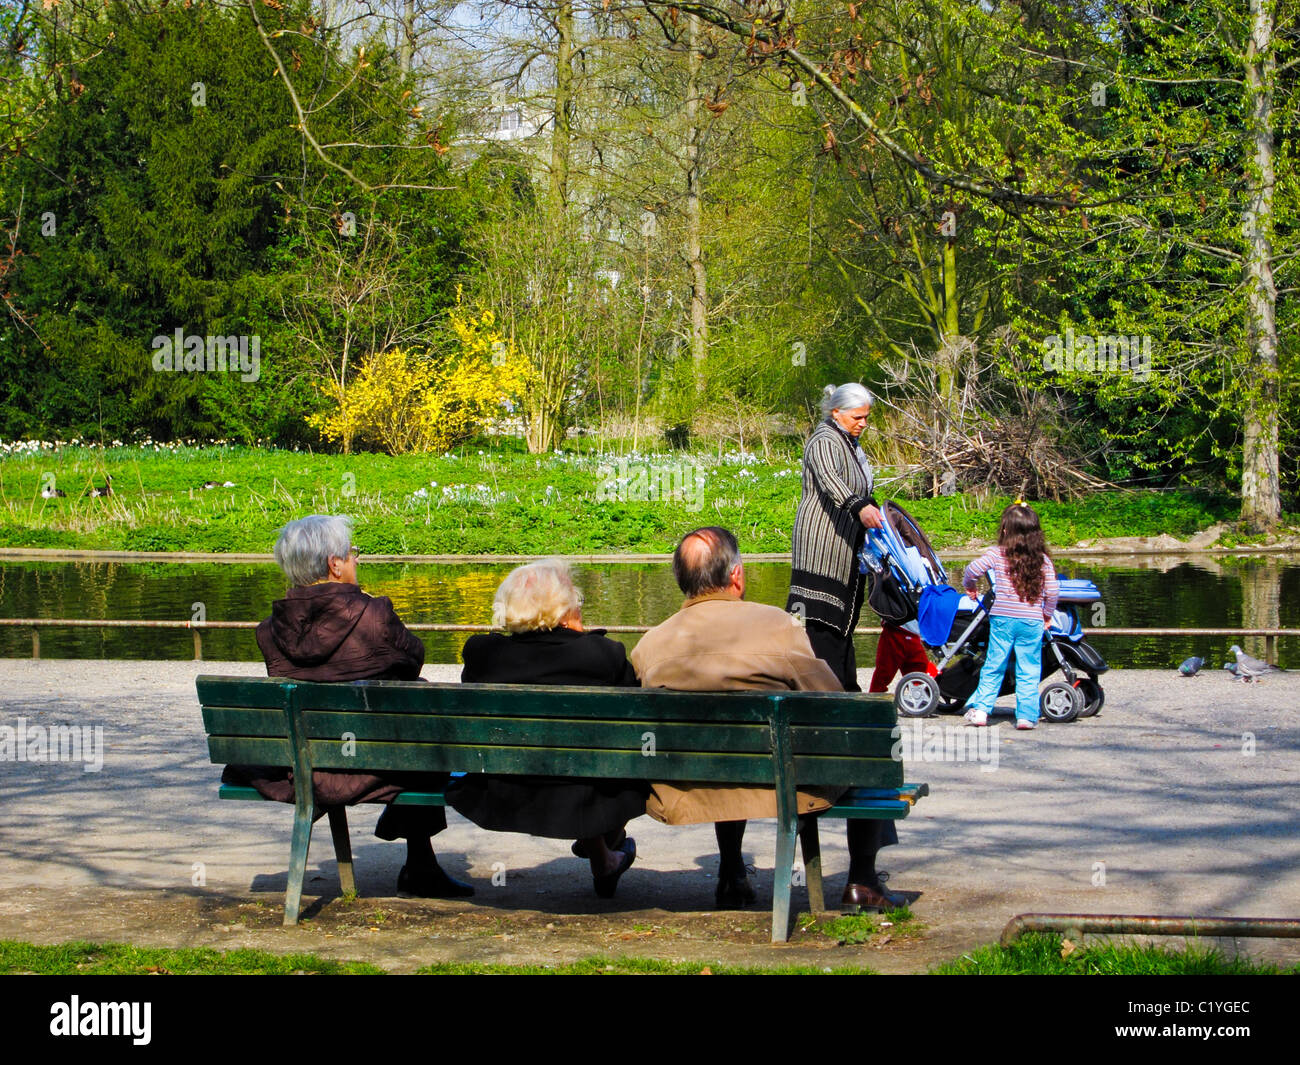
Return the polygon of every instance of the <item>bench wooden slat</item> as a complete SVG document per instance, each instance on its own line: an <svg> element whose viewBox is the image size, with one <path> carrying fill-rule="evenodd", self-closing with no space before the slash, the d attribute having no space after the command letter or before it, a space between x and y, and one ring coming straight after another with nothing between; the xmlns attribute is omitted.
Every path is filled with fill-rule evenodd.
<svg viewBox="0 0 1300 1065"><path fill-rule="evenodd" d="M897 820L906 817L911 809L911 803L904 801L892 801L884 799L874 799L844 804L838 802L819 816L849 819Z"/></svg>
<svg viewBox="0 0 1300 1065"><path fill-rule="evenodd" d="M660 689L622 689L558 686L532 688L510 685L466 684L435 684L395 681L375 681L346 684L297 684L303 709L367 713L453 714L466 711L474 716L541 717L602 717L613 720L649 719L660 721L715 719L762 724L770 715L773 698L786 693L761 691L710 693L671 692ZM791 724L835 727L845 724L877 724L891 727L897 722L891 696L881 694L801 692L792 704ZM279 705L269 701L268 689L284 683L278 679L247 678L229 689L213 677L200 677L199 698L203 706L226 707ZM252 692L260 701L245 701L244 694ZM484 700L484 694L496 694L498 700Z"/></svg>
<svg viewBox="0 0 1300 1065"><path fill-rule="evenodd" d="M285 699L284 689L295 682L282 678L246 677L214 677L205 675L197 678L196 684L200 703L253 708L283 708Z"/></svg>
<svg viewBox="0 0 1300 1065"><path fill-rule="evenodd" d="M205 731L210 735L256 736L286 738L288 733L283 706L271 708L247 708L204 705L201 710Z"/></svg>
<svg viewBox="0 0 1300 1065"><path fill-rule="evenodd" d="M900 795L913 803L921 797L929 795L929 785L925 783L904 783L897 788L877 789L863 787L853 789L854 796L864 798L892 798Z"/></svg>
<svg viewBox="0 0 1300 1065"><path fill-rule="evenodd" d="M641 749L651 739L657 752L682 750L768 753L772 745L768 725L724 725L700 723L574 719L487 718L456 715L419 717L409 714L369 713L363 719L354 714L316 711L303 713L304 732L310 740L341 740L346 732L357 742L393 741L419 743L448 743L493 745L508 738L511 745L550 747L578 747L627 751ZM833 730L818 726L791 728L795 753L889 758L896 740L884 726L858 726ZM208 734L255 737L284 737L287 732L283 711L204 708L204 719Z"/></svg>
<svg viewBox="0 0 1300 1065"><path fill-rule="evenodd" d="M643 757L640 752L500 746L427 745L399 743L356 743L354 753L345 755L338 741L309 741L311 764L318 769L364 769L368 771L454 771L676 781L706 781L719 784L770 785L773 779L770 754L658 752L654 758ZM849 758L808 755L794 758L795 776L799 785L833 785L848 780L880 787L902 783L902 765L889 758ZM208 739L211 761L230 764L286 765L291 761L287 740L213 736Z"/></svg>
<svg viewBox="0 0 1300 1065"><path fill-rule="evenodd" d="M291 766L293 762L291 745L288 739L248 737L208 736L208 748L211 762L222 764L282 766Z"/></svg>
<svg viewBox="0 0 1300 1065"><path fill-rule="evenodd" d="M262 801L266 801L262 795L253 787L224 784L219 785L218 797L223 800Z"/></svg>
<svg viewBox="0 0 1300 1065"><path fill-rule="evenodd" d="M445 792L405 791L391 801L393 805L446 806ZM254 787L226 784L220 784L217 797L222 800L249 801L271 801L262 796Z"/></svg>

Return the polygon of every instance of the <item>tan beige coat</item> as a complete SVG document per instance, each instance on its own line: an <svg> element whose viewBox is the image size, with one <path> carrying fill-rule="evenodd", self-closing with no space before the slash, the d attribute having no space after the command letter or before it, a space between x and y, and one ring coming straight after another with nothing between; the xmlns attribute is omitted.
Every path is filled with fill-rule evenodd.
<svg viewBox="0 0 1300 1065"><path fill-rule="evenodd" d="M630 655L642 686L689 691L768 690L842 691L842 686L827 664L815 656L803 628L793 616L776 607L746 602L722 590L688 600L679 612L645 634ZM653 784L646 812L663 823L681 824L777 817L776 800L773 788L658 783ZM798 810L801 814L826 809L843 788L812 788L798 792Z"/></svg>

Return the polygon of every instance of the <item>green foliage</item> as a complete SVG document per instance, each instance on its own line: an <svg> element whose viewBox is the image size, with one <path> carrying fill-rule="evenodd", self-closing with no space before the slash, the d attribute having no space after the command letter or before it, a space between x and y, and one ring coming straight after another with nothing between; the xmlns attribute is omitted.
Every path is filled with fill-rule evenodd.
<svg viewBox="0 0 1300 1065"><path fill-rule="evenodd" d="M304 416L321 405L310 378L333 359L343 334L366 347L375 317L341 313L336 301L312 317L310 298L332 274L319 246L333 243L336 259L355 257L340 236L343 204L366 226L367 213L382 213L400 251L384 261L391 287L403 294L404 319L431 322L447 302L464 210L436 152L339 148L334 157L364 180L429 185L422 198L408 190L361 195L358 187L306 150L289 97L246 7L143 8L118 2L86 26L91 54L78 64L78 90L48 100L49 116L15 160L0 171L0 207L20 224L7 317L0 322L0 434L169 439L182 436L299 442L307 436ZM328 41L295 35L293 50L276 43L296 78L332 102L311 112L312 130L322 142L394 144L414 135L395 58L371 45L366 63L350 63ZM230 373L157 372L153 338L181 335L259 337L261 366L255 381ZM312 6L305 0L259 10L268 30L304 24ZM391 301L382 305L383 321L396 318Z"/></svg>
<svg viewBox="0 0 1300 1065"><path fill-rule="evenodd" d="M573 424L645 438L647 419L744 445L805 424L823 384L857 379L880 385L899 367L937 368L938 394L954 406L982 384L999 418L1014 417L1026 388L1054 401L1050 430L1108 480L1228 492L1242 479L1243 432L1262 408L1279 411L1282 484L1293 506L1300 450L1295 283L1295 42L1290 9L1278 11L1274 217L1280 351L1275 383L1256 364L1245 309L1243 211L1256 178L1247 131L1255 94L1245 88L1249 8L1172 3L1117 13L1056 5L904 0L888 5L807 0L780 27L878 130L867 134L829 89L761 43L757 28L703 28L698 58L706 99L687 128L685 22L674 39L617 7L579 20L567 206L549 202L549 135L484 143L470 125L494 73L448 74L454 64L403 73L380 15L360 15L345 33L315 28L311 0L254 6L332 164L316 155L248 6L66 2L0 7L0 216L17 243L0 254L0 437L211 439L318 446L311 424L371 357L393 349L445 351L444 321L458 280L529 357L540 382L523 397L527 441L536 453L562 446ZM260 376L153 371L151 340L183 334L261 338ZM1044 368L1044 341L1073 334L1151 338L1150 375ZM693 359L686 198L689 157L699 192L709 351ZM679 517L612 509L590 540L655 538ZM960 335L1005 365L949 364L946 345ZM759 513L754 535L775 542L786 536L783 514ZM902 441L890 461L937 459ZM752 14L753 6L729 1L708 10ZM168 534L133 527L128 534L149 543Z"/></svg>
<svg viewBox="0 0 1300 1065"><path fill-rule="evenodd" d="M819 933L832 938L843 944L854 945L870 942L875 936L887 934L892 935L916 935L923 928L907 906L878 914L853 914L840 916L818 922L814 920L805 927L815 927Z"/></svg>

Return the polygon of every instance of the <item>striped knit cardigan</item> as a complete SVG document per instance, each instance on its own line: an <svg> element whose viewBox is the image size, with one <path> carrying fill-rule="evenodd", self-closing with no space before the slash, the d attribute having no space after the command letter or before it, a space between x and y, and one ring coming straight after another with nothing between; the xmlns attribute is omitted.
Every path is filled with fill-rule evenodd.
<svg viewBox="0 0 1300 1065"><path fill-rule="evenodd" d="M864 579L859 572L857 556L866 536L859 514L866 505L877 505L872 493L872 476L864 470L855 453L859 451L857 442L829 418L816 426L805 444L802 478L802 493L793 528L791 586L786 610L830 627L843 636L848 635L860 581Z"/></svg>

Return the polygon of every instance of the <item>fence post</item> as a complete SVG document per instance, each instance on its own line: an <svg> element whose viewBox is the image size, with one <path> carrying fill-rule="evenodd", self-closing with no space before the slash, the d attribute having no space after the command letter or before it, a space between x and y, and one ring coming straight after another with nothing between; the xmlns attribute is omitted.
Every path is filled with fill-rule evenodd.
<svg viewBox="0 0 1300 1065"><path fill-rule="evenodd" d="M194 661L200 661L203 659L201 638L201 634L198 628L192 628L194 647Z"/></svg>
<svg viewBox="0 0 1300 1065"><path fill-rule="evenodd" d="M38 628L32 628L32 635L33 659L40 660L40 640Z"/></svg>

